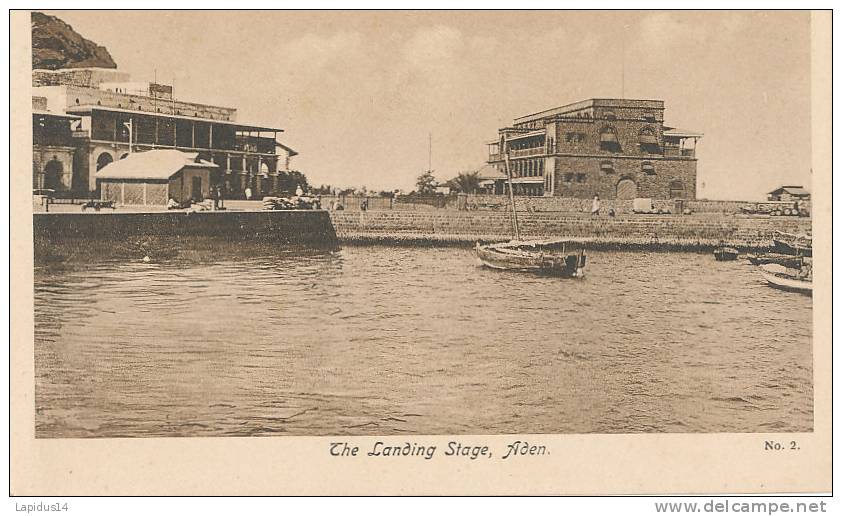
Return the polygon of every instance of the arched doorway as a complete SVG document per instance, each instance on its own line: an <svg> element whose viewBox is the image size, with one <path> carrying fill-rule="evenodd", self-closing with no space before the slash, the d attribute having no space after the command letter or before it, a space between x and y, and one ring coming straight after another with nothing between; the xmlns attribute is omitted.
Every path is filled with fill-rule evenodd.
<svg viewBox="0 0 842 516"><path fill-rule="evenodd" d="M616 199L626 200L635 199L637 196L637 185L632 179L628 178L623 178L617 183L616 190Z"/></svg>
<svg viewBox="0 0 842 516"><path fill-rule="evenodd" d="M97 161L96 170L98 171L115 160L113 158L108 152L103 152L98 156Z"/></svg>
<svg viewBox="0 0 842 516"><path fill-rule="evenodd" d="M678 180L674 180L669 183L669 194L671 199L681 199L685 198L685 191L684 186L682 181Z"/></svg>
<svg viewBox="0 0 842 516"><path fill-rule="evenodd" d="M63 186L61 180L63 173L63 166L58 160L54 159L47 163L44 170L44 188L48 189L57 190L62 189Z"/></svg>

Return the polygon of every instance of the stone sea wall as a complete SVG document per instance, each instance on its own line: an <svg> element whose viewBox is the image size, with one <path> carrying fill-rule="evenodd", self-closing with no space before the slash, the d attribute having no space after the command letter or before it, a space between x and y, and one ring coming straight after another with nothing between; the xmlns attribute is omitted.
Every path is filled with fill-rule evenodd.
<svg viewBox="0 0 842 516"><path fill-rule="evenodd" d="M104 211L99 213L37 213L33 215L33 227L36 244L58 240L76 239L95 240L118 240L134 237L151 237L174 238L196 236L224 237L230 239L244 238L277 241L281 243L331 245L336 244L336 236L327 211L294 210L287 211L150 212L134 213Z"/></svg>
<svg viewBox="0 0 842 516"><path fill-rule="evenodd" d="M775 231L794 233L805 233L811 231L811 219L793 217L743 216L721 214L681 215L625 215L592 217L588 214L567 213L519 212L519 220L522 239L563 238L585 242L592 248L628 248L633 247L666 249L707 250L715 246L721 241L744 250L761 250L769 247ZM509 214L504 211L485 211L463 212L448 210L422 211L394 211L334 212L330 214L339 241L345 243L374 243L420 245L468 245L478 241L501 241L510 239L512 232Z"/></svg>

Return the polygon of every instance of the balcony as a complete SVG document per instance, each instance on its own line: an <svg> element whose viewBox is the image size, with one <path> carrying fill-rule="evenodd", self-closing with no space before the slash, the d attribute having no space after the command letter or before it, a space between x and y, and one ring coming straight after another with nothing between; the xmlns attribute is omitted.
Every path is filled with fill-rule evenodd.
<svg viewBox="0 0 842 516"><path fill-rule="evenodd" d="M691 148L682 148L676 145L664 145L664 156L669 157L680 157L695 158L695 149Z"/></svg>
<svg viewBox="0 0 842 516"><path fill-rule="evenodd" d="M514 158L521 157L539 156L546 154L546 150L544 146L537 147L522 149L510 150L510 156Z"/></svg>

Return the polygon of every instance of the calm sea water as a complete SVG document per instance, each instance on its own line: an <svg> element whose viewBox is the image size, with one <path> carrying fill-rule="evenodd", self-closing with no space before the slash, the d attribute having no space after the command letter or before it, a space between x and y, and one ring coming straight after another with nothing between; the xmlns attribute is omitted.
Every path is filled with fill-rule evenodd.
<svg viewBox="0 0 842 516"><path fill-rule="evenodd" d="M558 433L719 432L783 432L812 430L812 298L769 288L747 262L715 262L709 254L590 252L586 279L568 280L480 269L471 249L348 247L335 251L308 251L271 245L198 241L164 261L145 263L136 255L113 255L107 246L57 249L67 260L35 267L36 436L46 437L191 436Z"/></svg>

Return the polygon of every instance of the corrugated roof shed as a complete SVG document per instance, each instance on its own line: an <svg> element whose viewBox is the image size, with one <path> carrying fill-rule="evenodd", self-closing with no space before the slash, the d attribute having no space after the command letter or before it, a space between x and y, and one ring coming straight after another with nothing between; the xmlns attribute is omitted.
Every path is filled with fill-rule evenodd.
<svg viewBox="0 0 842 516"><path fill-rule="evenodd" d="M808 191L801 186L783 186L776 189L768 193L773 195L783 193L785 192L791 195L801 196L805 196L810 195Z"/></svg>
<svg viewBox="0 0 842 516"><path fill-rule="evenodd" d="M108 164L96 173L97 179L168 179L187 166L198 168L217 168L217 165L203 160L198 159L198 153L190 152L184 152L172 149L160 149L141 152L135 152L120 160Z"/></svg>

